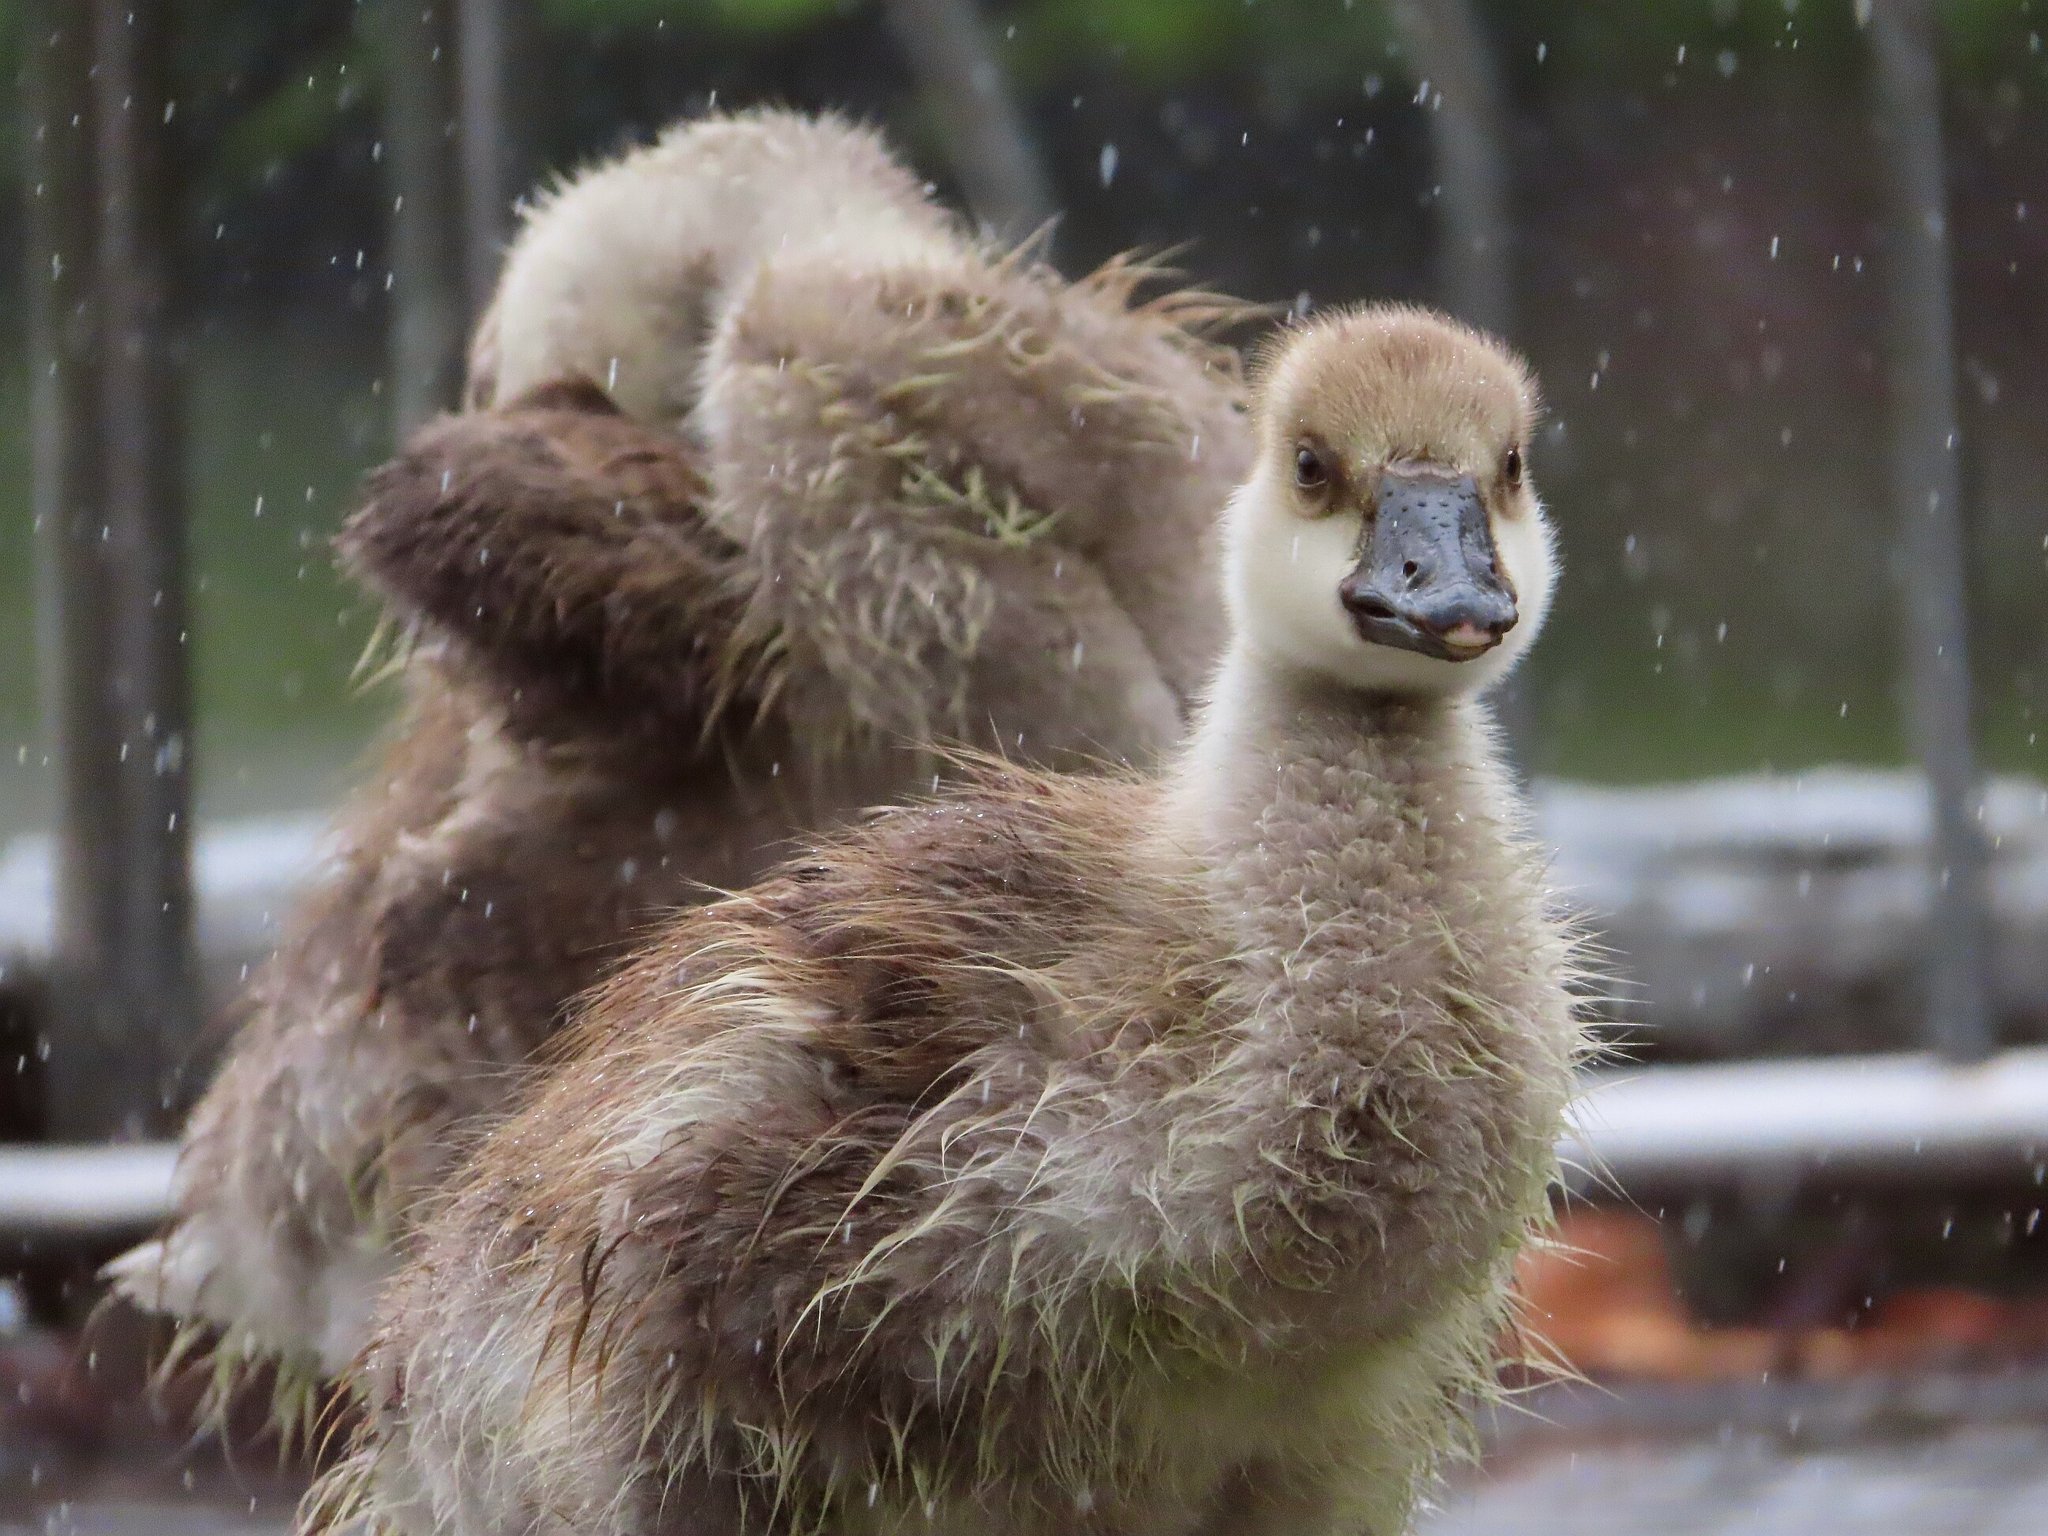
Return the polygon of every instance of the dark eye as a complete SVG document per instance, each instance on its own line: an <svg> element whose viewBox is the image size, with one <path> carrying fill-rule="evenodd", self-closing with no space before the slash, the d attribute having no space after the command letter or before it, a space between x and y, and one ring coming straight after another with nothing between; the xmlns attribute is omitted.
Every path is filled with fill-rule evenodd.
<svg viewBox="0 0 2048 1536"><path fill-rule="evenodd" d="M1509 486L1520 486L1523 474L1523 458L1519 447L1510 447L1505 456L1503 467L1504 476Z"/></svg>
<svg viewBox="0 0 2048 1536"><path fill-rule="evenodd" d="M1315 449L1307 445L1298 446L1295 462L1295 477L1297 486L1303 489L1319 489L1327 484L1328 474L1324 462Z"/></svg>

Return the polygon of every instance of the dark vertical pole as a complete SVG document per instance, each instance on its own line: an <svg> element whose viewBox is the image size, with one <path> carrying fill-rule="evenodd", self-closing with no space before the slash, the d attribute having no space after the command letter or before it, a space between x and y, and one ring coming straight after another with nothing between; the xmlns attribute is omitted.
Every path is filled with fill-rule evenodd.
<svg viewBox="0 0 2048 1536"><path fill-rule="evenodd" d="M126 910L117 967L126 999L126 1029L133 1039L129 1075L158 1085L144 1116L160 1125L167 1117L168 1068L196 1035L198 1013L190 861L191 734L180 369L171 331L177 222L172 96L169 83L171 0L94 0L94 119L100 169L98 274L102 332L100 375L106 539L114 580L106 595L113 631L114 666L107 679L120 738L121 876Z"/></svg>
<svg viewBox="0 0 2048 1536"><path fill-rule="evenodd" d="M111 1109L101 1084L121 1070L120 995L113 966L122 923L118 735L102 686L113 662L101 604L111 577L111 555L104 541L98 424L100 314L94 292L98 196L92 124L92 33L90 13L64 0L28 0L23 19L29 165L28 207L33 503L38 539L38 648L44 723L56 777L55 908L45 1077L49 1128L58 1137L89 1137L107 1129Z"/></svg>
<svg viewBox="0 0 2048 1536"><path fill-rule="evenodd" d="M391 407L398 436L456 402L463 366L463 263L456 182L453 0L364 0L359 13L380 63L383 109L382 159L386 170L388 261L392 276L389 314Z"/></svg>
<svg viewBox="0 0 2048 1536"><path fill-rule="evenodd" d="M32 408L43 697L58 780L57 903L46 1077L50 1132L68 1140L136 1133L164 1124L167 1070L195 1029L187 802L189 762L178 397L165 331L172 232L161 0L82 4L37 0L25 18L30 149L30 306L36 376Z"/></svg>
<svg viewBox="0 0 2048 1536"><path fill-rule="evenodd" d="M1459 317L1502 336L1512 328L1512 263L1506 116L1499 79L1477 18L1467 0L1399 0L1394 11L1418 85L1428 83L1429 99L1421 104L1429 126L1437 184L1439 290L1442 302Z"/></svg>
<svg viewBox="0 0 2048 1536"><path fill-rule="evenodd" d="M970 207L979 221L998 234L1015 240L1033 232L1058 211L1050 181L973 0L884 0L883 10L938 126Z"/></svg>
<svg viewBox="0 0 2048 1536"><path fill-rule="evenodd" d="M1890 414L1891 477L1905 583L1905 652L1908 713L1915 748L1927 775L1932 806L1932 950L1928 961L1930 1042L1954 1059L1981 1058L1994 1044L1987 983L1989 936L1986 848L1975 818L1981 792L1974 754L1972 680L1969 665L1965 522L1962 502L1951 283L1935 14L1927 0L1885 0L1863 11L1870 35L1886 229L1883 279Z"/></svg>
<svg viewBox="0 0 2048 1536"><path fill-rule="evenodd" d="M512 0L456 0L458 106L466 314L473 319L489 301L511 225L510 209L518 159L508 101L513 54Z"/></svg>

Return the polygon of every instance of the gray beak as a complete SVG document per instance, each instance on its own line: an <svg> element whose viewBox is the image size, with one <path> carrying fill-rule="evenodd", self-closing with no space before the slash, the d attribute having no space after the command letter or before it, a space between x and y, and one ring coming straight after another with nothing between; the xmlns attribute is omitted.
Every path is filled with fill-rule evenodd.
<svg viewBox="0 0 2048 1536"><path fill-rule="evenodd" d="M1447 660L1468 660L1494 648L1519 617L1514 593L1500 571L1487 513L1473 478L1423 470L1389 471L1382 476L1374 517L1356 568L1339 586L1339 597L1361 636L1368 641Z"/></svg>

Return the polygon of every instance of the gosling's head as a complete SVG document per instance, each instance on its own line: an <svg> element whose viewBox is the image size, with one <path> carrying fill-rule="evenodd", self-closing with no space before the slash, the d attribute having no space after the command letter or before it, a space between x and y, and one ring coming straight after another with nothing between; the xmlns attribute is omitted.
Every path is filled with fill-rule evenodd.
<svg viewBox="0 0 2048 1536"><path fill-rule="evenodd" d="M1235 633L1257 654L1361 690L1398 695L1440 694L1481 688L1501 679L1531 642L1547 611L1556 571L1552 540L1530 477L1529 441L1538 406L1534 384L1520 360L1466 326L1421 309L1374 306L1322 317L1281 336L1258 373L1255 467L1227 516L1227 580Z"/></svg>

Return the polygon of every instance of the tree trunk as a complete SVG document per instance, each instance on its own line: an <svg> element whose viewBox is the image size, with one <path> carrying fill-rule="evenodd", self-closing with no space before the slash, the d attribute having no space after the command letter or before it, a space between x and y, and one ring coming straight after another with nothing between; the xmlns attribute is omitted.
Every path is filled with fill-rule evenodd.
<svg viewBox="0 0 2048 1536"><path fill-rule="evenodd" d="M110 641L96 596L109 582L111 561L101 539L101 460L94 434L98 419L99 314L93 290L97 192L92 136L90 19L59 0L28 0L22 35L48 44L24 49L29 152L28 216L33 502L38 541L38 652L44 723L56 777L55 935L49 975L50 1019L44 1038L47 1129L60 1136L88 1138L109 1128L113 1108L95 1090L106 1072L119 1069L121 1000L113 963L123 915L119 874L118 743L101 684L111 668Z"/></svg>
<svg viewBox="0 0 2048 1536"><path fill-rule="evenodd" d="M1887 0L1859 11L1870 33L1886 231L1882 277L1890 411L1891 480L1905 586L1907 711L1914 745L1927 776L1933 806L1931 950L1927 966L1930 1042L1955 1059L1986 1055L1994 1044L1985 984L1988 964L1986 850L1975 818L1982 794L1973 747L1972 679L1969 666L1965 521L1962 503L1951 286L1935 15L1927 0Z"/></svg>
<svg viewBox="0 0 2048 1536"><path fill-rule="evenodd" d="M140 1133L166 1122L169 1071L196 1030L189 864L189 729L178 388L166 328L175 237L164 69L168 55L162 0L82 5L40 0L28 14L26 35L48 44L29 49L31 300L35 506L39 536L39 634L45 707L58 781L56 938L46 1079L48 1132L67 1140Z"/></svg>
<svg viewBox="0 0 2048 1536"><path fill-rule="evenodd" d="M509 80L515 51L512 13L515 0L456 0L459 141L462 182L464 267L466 312L472 323L490 299L511 227L511 208L519 160L508 105Z"/></svg>
<svg viewBox="0 0 2048 1536"><path fill-rule="evenodd" d="M170 0L95 0L95 128L101 169L98 274L102 298L101 407L104 413L104 508L117 584L112 592L115 668L109 680L122 744L122 873L127 911L121 969L136 1052L128 1069L138 1082L154 1077L160 1090L144 1114L162 1124L171 1110L169 1074L196 1037L198 1020L190 865L191 737L181 371L172 333L177 210L170 61Z"/></svg>
<svg viewBox="0 0 2048 1536"><path fill-rule="evenodd" d="M1058 211L1048 176L972 0L884 0L883 10L932 113L971 210L983 225L1003 238L1020 239L1044 225Z"/></svg>
<svg viewBox="0 0 2048 1536"><path fill-rule="evenodd" d="M453 0L366 0L359 15L381 66L383 117L382 155L386 176L390 284L389 341L391 404L395 433L401 439L430 416L455 404L463 371L464 271L456 184Z"/></svg>
<svg viewBox="0 0 2048 1536"><path fill-rule="evenodd" d="M1507 335L1513 324L1512 222L1508 205L1507 116L1496 71L1476 15L1466 0L1398 0L1394 10L1418 85L1429 93L1422 105L1431 134L1438 220L1438 290L1441 303L1462 319L1498 334Z"/></svg>

